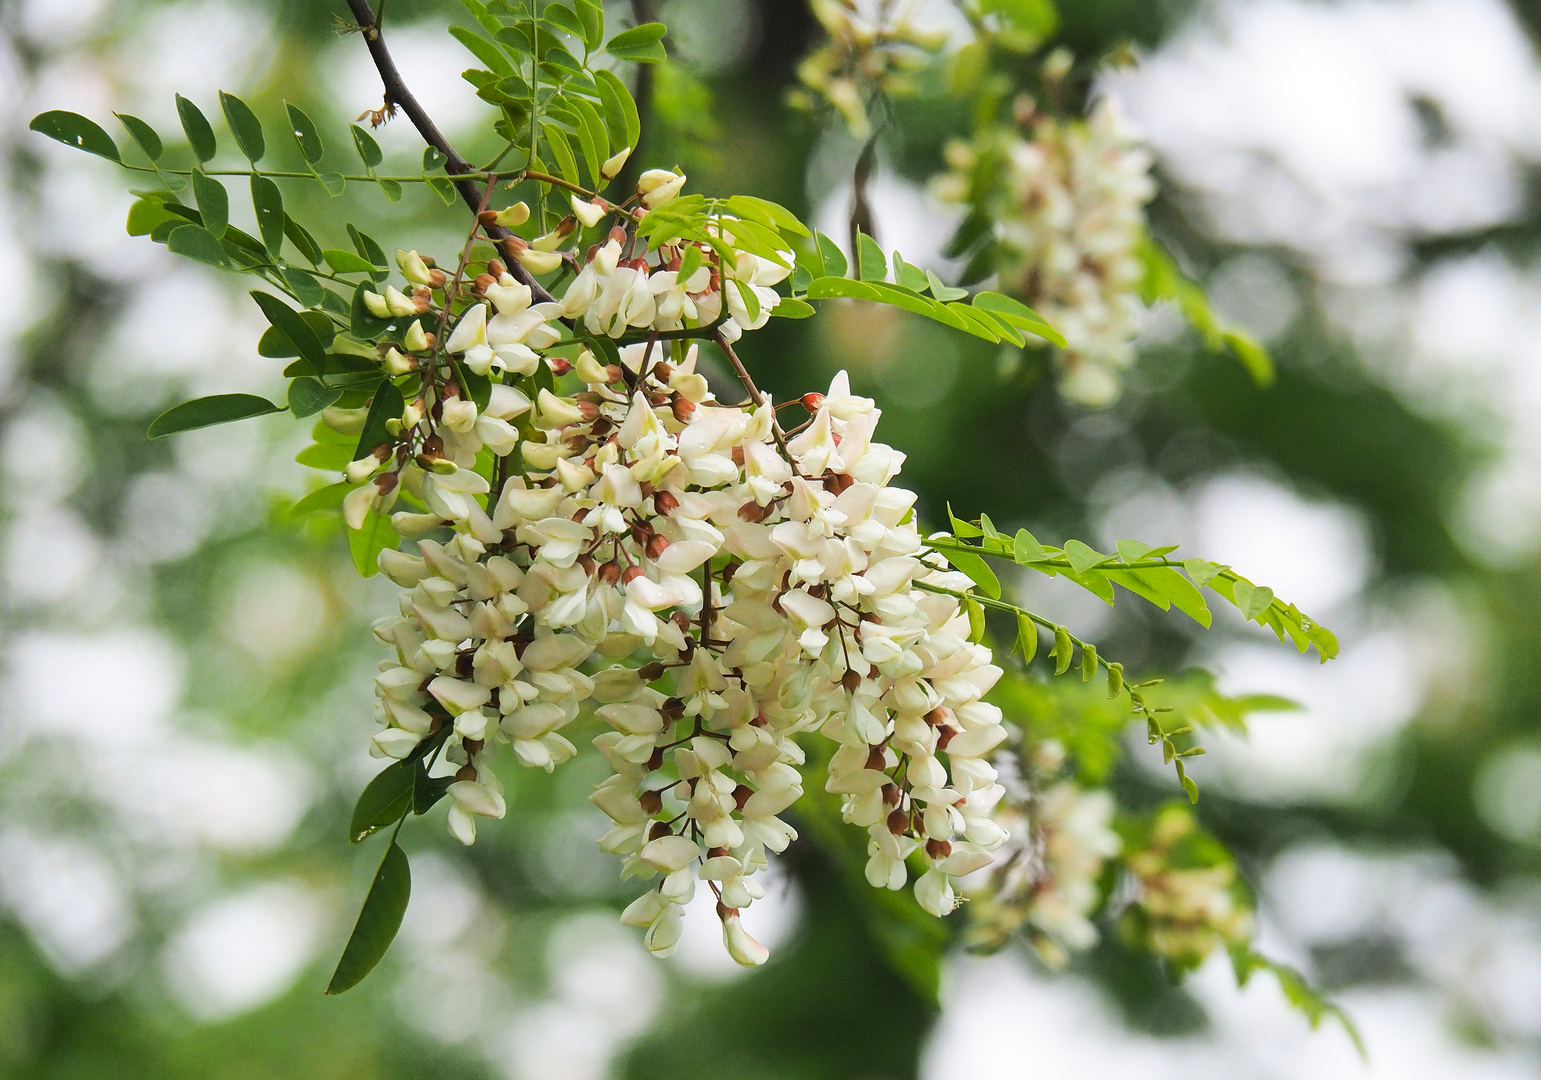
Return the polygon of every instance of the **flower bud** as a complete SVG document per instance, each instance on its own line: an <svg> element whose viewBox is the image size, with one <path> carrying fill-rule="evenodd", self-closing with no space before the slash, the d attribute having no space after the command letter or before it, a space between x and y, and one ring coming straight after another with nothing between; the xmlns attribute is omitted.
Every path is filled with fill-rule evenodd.
<svg viewBox="0 0 1541 1080"><path fill-rule="evenodd" d="M523 224L529 220L531 212L526 202L520 201L496 213L494 220L495 224L507 228L516 227Z"/></svg>
<svg viewBox="0 0 1541 1080"><path fill-rule="evenodd" d="M759 966L767 962L770 950L750 936L744 928L738 915L735 914L723 919L724 943L731 957L739 964L745 966Z"/></svg>
<svg viewBox="0 0 1541 1080"><path fill-rule="evenodd" d="M580 379L589 384L605 384L609 382L606 367L599 364L590 350L584 350L580 355L574 368Z"/></svg>
<svg viewBox="0 0 1541 1080"><path fill-rule="evenodd" d="M373 291L365 290L363 297L366 308L373 316L379 319L389 319L393 314L384 296Z"/></svg>
<svg viewBox="0 0 1541 1080"><path fill-rule="evenodd" d="M628 146L605 160L600 167L601 175L606 179L614 179L624 167L632 151L632 147Z"/></svg>
<svg viewBox="0 0 1541 1080"><path fill-rule="evenodd" d="M649 210L657 209L671 201L678 195L686 180L686 176L680 175L673 181L660 186L642 197L642 204Z"/></svg>
<svg viewBox="0 0 1541 1080"><path fill-rule="evenodd" d="M390 377L395 377L409 373L419 367L415 358L410 358L404 355L394 347L390 347L387 352L382 362L383 371Z"/></svg>
<svg viewBox="0 0 1541 1080"><path fill-rule="evenodd" d="M367 408L347 409L330 407L322 411L321 418L328 428L345 435L356 435L362 431L368 412Z"/></svg>
<svg viewBox="0 0 1541 1080"><path fill-rule="evenodd" d="M530 242L529 246L537 250L546 251L553 251L569 236L577 229L577 220L570 215L561 220L556 228Z"/></svg>
<svg viewBox="0 0 1541 1080"><path fill-rule="evenodd" d="M410 282L420 285L432 285L433 279L430 270L423 258L414 250L408 251L401 249L397 249L395 254L396 262L404 277Z"/></svg>
<svg viewBox="0 0 1541 1080"><path fill-rule="evenodd" d="M375 474L384 463L384 456L376 453L350 462L345 468L344 472L347 482L354 484L360 484Z"/></svg>
<svg viewBox="0 0 1541 1080"><path fill-rule="evenodd" d="M537 250L533 248L527 248L516 256L518 260L530 273L538 275L552 272L562 265L563 259L560 254L552 251Z"/></svg>
<svg viewBox="0 0 1541 1080"><path fill-rule="evenodd" d="M593 202L580 199L575 195L571 195L570 200L574 214L583 224L586 228L592 228L598 225L604 218L607 212L602 200Z"/></svg>
<svg viewBox="0 0 1541 1080"><path fill-rule="evenodd" d="M405 347L411 352L424 352L432 349L432 342L429 334L424 331L421 324L421 320L414 320L404 338Z"/></svg>

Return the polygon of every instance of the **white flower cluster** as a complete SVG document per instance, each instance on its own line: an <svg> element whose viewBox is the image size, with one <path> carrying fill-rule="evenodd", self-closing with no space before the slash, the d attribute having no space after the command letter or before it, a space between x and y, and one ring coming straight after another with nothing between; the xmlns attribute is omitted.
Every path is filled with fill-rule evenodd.
<svg viewBox="0 0 1541 1080"><path fill-rule="evenodd" d="M1099 936L1089 917L1100 900L1098 884L1106 860L1119 853L1120 839L1110 826L1115 812L1111 794L1103 789L1086 789L1068 780L1060 780L1021 800L1008 798L998 807L997 820L1012 837L997 855L996 869L975 900L970 937L977 943L997 947L1024 928L1041 956L1054 967L1067 962L1069 952L1093 947Z"/></svg>
<svg viewBox="0 0 1541 1080"><path fill-rule="evenodd" d="M1155 812L1145 844L1124 858L1135 888L1135 897L1123 920L1125 933L1150 952L1184 966L1197 966L1213 949L1248 941L1255 927L1252 912L1239 894L1236 866L1212 838L1200 830L1190 809L1173 803Z"/></svg>
<svg viewBox="0 0 1541 1080"><path fill-rule="evenodd" d="M788 268L740 251L732 272L711 258L681 282L678 245L628 259L621 230L592 249L561 299L542 304L494 262L444 347L469 370L496 376L489 405L480 411L454 383L453 366L391 350L384 363L427 374L397 428L400 441L357 463L356 482L390 462L391 470L360 488L355 518L405 488L425 509L393 515L399 533L419 537L416 553L381 551L380 569L402 588L399 615L376 624L376 637L395 651L376 678L383 729L374 738L376 753L405 759L431 738L459 769L448 789L450 832L470 844L479 817L502 817L506 802L489 760L505 743L523 766L551 769L577 752L563 731L589 712L610 728L592 741L614 771L592 799L615 823L600 845L623 858L624 875L658 879L624 914L655 954L669 955L680 937L682 908L702 881L716 896L728 951L742 964L761 964L767 952L743 930L738 912L764 893L755 875L797 835L779 815L801 796L807 769L801 735L818 730L839 745L828 760L826 789L842 796L845 819L870 833L867 875L875 886L903 888L910 858L925 862L914 892L925 909L943 916L956 906L952 878L986 866L1008 834L991 816L1003 790L987 757L1006 736L999 709L980 700L1001 674L987 648L973 643L958 598L920 587L967 590L970 581L924 551L911 511L915 495L891 485L904 456L873 438L880 412L839 374L827 394L804 397L807 424L783 434L769 399L729 407L713 399L692 347L655 338L619 348L620 364L602 365L586 347L572 363L554 354L571 332L610 336L715 324L727 339L764 323ZM388 288L378 299L392 309L432 298L434 270L404 252L407 275L421 277L415 298ZM740 290L721 285L731 273L761 299L755 319L743 310ZM542 365L573 377L567 394L531 377ZM501 461L495 470L476 468L483 446Z"/></svg>
<svg viewBox="0 0 1541 1080"><path fill-rule="evenodd" d="M814 111L816 100L823 99L842 117L853 137L863 141L872 135L867 112L867 95L903 96L917 92L915 75L946 42L947 32L921 31L912 22L914 3L895 4L890 0L865 5L867 12L853 0L812 0L811 9L828 35L828 40L804 59L798 67L798 78L806 89L792 92L791 104L806 111Z"/></svg>
<svg viewBox="0 0 1541 1080"><path fill-rule="evenodd" d="M1130 366L1141 307L1137 292L1144 272L1137 250L1145 234L1144 205L1154 196L1150 153L1124 121L1111 98L1103 98L1086 119L1064 120L1043 116L1024 105L1018 115L1028 134L1001 130L982 148L960 142L950 145L947 155L952 171L939 178L933 187L942 198L962 202L976 197L998 225L1001 284L1035 309L1068 339L1060 358L1064 370L1060 389L1070 399L1090 406L1110 403L1121 390L1120 372ZM975 168L986 158L1001 165L999 180L980 193Z"/></svg>

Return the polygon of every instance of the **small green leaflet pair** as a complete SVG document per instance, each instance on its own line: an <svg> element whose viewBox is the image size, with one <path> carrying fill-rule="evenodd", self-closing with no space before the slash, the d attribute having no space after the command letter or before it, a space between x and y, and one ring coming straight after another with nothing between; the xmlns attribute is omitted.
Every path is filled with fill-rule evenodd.
<svg viewBox="0 0 1541 1080"><path fill-rule="evenodd" d="M241 393L212 395L184 402L159 415L150 425L147 434L153 439L181 432L288 410L297 418L311 416L337 402L343 396L344 388L326 385L319 376L331 373L332 357L317 330L322 329L328 343L333 335L322 320L308 320L277 298L255 289L250 294L272 325L264 340L271 338L279 347L261 350L269 354L289 345L302 366L291 382L286 404L280 405L260 396ZM378 368L370 363L364 374L373 373L378 382Z"/></svg>
<svg viewBox="0 0 1541 1080"><path fill-rule="evenodd" d="M504 113L495 128L508 140L516 164L552 173L568 183L597 192L610 184L600 168L619 149L637 147L641 131L637 108L623 80L613 71L592 66L601 53L620 61L651 64L665 61L664 25L651 22L625 29L606 40L604 9L599 0L575 0L538 5L527 2L461 0L477 25L452 27L450 32L483 66L462 73L480 97Z"/></svg>
<svg viewBox="0 0 1541 1080"><path fill-rule="evenodd" d="M1063 548L1041 545L1025 528L1012 536L1000 532L984 514L977 523L959 520L948 510L953 533L935 535L925 542L971 578L985 595L999 600L1000 582L983 558L1005 560L1051 576L1063 576L1112 605L1115 584L1136 594L1165 611L1175 607L1207 628L1213 617L1199 589L1207 587L1237 608L1244 618L1273 630L1281 642L1289 638L1302 654L1314 646L1322 662L1337 656L1339 645L1331 631L1299 611L1296 606L1277 599L1270 588L1254 584L1227 566L1195 558L1180 560L1166 558L1177 546L1154 548L1136 541L1119 541L1117 554L1102 554L1079 540L1069 539Z"/></svg>
<svg viewBox="0 0 1541 1080"><path fill-rule="evenodd" d="M391 763L366 786L355 806L349 825L349 842L358 843L384 828L394 828L353 930L325 993L337 995L355 986L377 966L396 936L410 898L411 882L408 858L395 839L408 816L425 814L444 797L453 777L429 777L428 770L453 729L452 725L445 722L438 732L423 741L407 758Z"/></svg>

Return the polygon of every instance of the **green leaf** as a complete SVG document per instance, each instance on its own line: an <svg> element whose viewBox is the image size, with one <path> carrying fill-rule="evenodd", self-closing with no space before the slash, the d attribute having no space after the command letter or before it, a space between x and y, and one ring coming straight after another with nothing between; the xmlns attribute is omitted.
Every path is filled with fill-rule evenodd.
<svg viewBox="0 0 1541 1080"><path fill-rule="evenodd" d="M730 279L737 291L743 303L751 323L759 319L760 305L758 297L752 287L738 279Z"/></svg>
<svg viewBox="0 0 1541 1080"><path fill-rule="evenodd" d="M1050 655L1055 659L1055 676L1062 675L1068 670L1072 660L1073 650L1073 644L1067 629L1062 626L1055 626L1055 645Z"/></svg>
<svg viewBox="0 0 1541 1080"><path fill-rule="evenodd" d="M1062 348L1066 347L1066 341L1062 335L1045 321L1035 312L1019 301L999 293L987 291L974 295L972 305L1003 319L1023 330L1044 338Z"/></svg>
<svg viewBox="0 0 1541 1080"><path fill-rule="evenodd" d="M1207 628L1211 624L1212 616L1198 588L1174 568L1167 567L1130 571L1125 574L1111 575L1115 581L1129 587L1126 577L1136 579L1164 602L1169 603Z"/></svg>
<svg viewBox="0 0 1541 1080"><path fill-rule="evenodd" d="M581 41L585 39L585 26L573 10L559 3L550 3L541 14L542 21L558 30L572 35Z"/></svg>
<svg viewBox="0 0 1541 1080"><path fill-rule="evenodd" d="M892 256L893 274L894 280L902 287L917 292L923 292L929 288L929 281L925 272L909 264L895 251Z"/></svg>
<svg viewBox="0 0 1541 1080"><path fill-rule="evenodd" d="M213 158L216 152L217 144L212 128L204 115L193 102L178 93L175 100L180 122L191 148L200 162L206 162Z"/></svg>
<svg viewBox="0 0 1541 1080"><path fill-rule="evenodd" d="M661 41L667 29L662 23L650 22L625 30L611 38L605 47L610 54L618 59L640 63L658 63L666 60L666 53Z"/></svg>
<svg viewBox="0 0 1541 1080"><path fill-rule="evenodd" d="M139 236L150 235L157 226L163 223L174 220L180 223L184 220L166 209L164 203L154 198L140 198L131 205L126 222L126 230L129 236Z"/></svg>
<svg viewBox="0 0 1541 1080"><path fill-rule="evenodd" d="M314 123L303 110L286 102L285 107L293 136L305 160L313 166L321 160L324 150L324 146Z"/></svg>
<svg viewBox="0 0 1541 1080"><path fill-rule="evenodd" d="M1099 667L1096 646L1088 643L1082 647L1081 662L1082 682L1090 682L1096 675Z"/></svg>
<svg viewBox="0 0 1541 1080"><path fill-rule="evenodd" d="M927 270L925 275L933 296L938 300L945 302L959 299L967 295L967 289L946 286L933 271Z"/></svg>
<svg viewBox="0 0 1541 1080"><path fill-rule="evenodd" d="M149 426L147 436L153 439L181 432L283 411L282 407L262 397L250 394L239 393L209 396L191 400L177 405L158 416Z"/></svg>
<svg viewBox="0 0 1541 1080"><path fill-rule="evenodd" d="M425 174L441 170L446 166L448 159L446 155L435 146L426 146L422 155L422 170Z"/></svg>
<svg viewBox="0 0 1541 1080"><path fill-rule="evenodd" d="M1079 540L1071 539L1065 542L1064 551L1073 569L1079 574L1084 574L1089 570L1111 559L1112 556L1101 554Z"/></svg>
<svg viewBox="0 0 1541 1080"><path fill-rule="evenodd" d="M583 26L582 38L586 49L592 51L600 47L603 42L604 20L604 10L600 0L575 0L576 12Z"/></svg>
<svg viewBox="0 0 1541 1080"><path fill-rule="evenodd" d="M401 183L392 179L380 178L376 182L387 201L394 203L402 199L403 191Z"/></svg>
<svg viewBox="0 0 1541 1080"><path fill-rule="evenodd" d="M456 379L461 388L463 394L477 406L478 412L484 411L490 401L491 379L486 375L479 374L465 367L460 358L451 356L451 360Z"/></svg>
<svg viewBox="0 0 1541 1080"><path fill-rule="evenodd" d="M375 268L371 262L356 253L340 249L325 249L322 253L324 260L336 274L363 273L372 274Z"/></svg>
<svg viewBox="0 0 1541 1080"><path fill-rule="evenodd" d="M412 801L414 775L418 763L405 760L398 760L389 765L374 777L364 789L357 801L350 820L349 831L349 843L359 843L377 830L394 824L407 813Z"/></svg>
<svg viewBox="0 0 1541 1080"><path fill-rule="evenodd" d="M1199 558L1191 558L1183 561L1183 567L1195 584L1201 587L1208 584L1226 568L1222 566Z"/></svg>
<svg viewBox="0 0 1541 1080"><path fill-rule="evenodd" d="M285 228L285 217L280 189L274 181L266 177L254 174L250 181L250 192L256 219L263 245L271 256L276 258L281 249Z"/></svg>
<svg viewBox="0 0 1541 1080"><path fill-rule="evenodd" d="M299 355L310 364L314 372L319 373L325 370L325 348L312 329L300 315L277 298L264 292L253 290L250 294L270 323L286 335L298 351Z"/></svg>
<svg viewBox="0 0 1541 1080"><path fill-rule="evenodd" d="M428 177L427 185L441 200L446 206L455 205L457 194L454 184L448 179L442 176Z"/></svg>
<svg viewBox="0 0 1541 1080"><path fill-rule="evenodd" d="M1236 329L1223 329L1220 334L1222 338L1235 354L1249 374L1257 387L1266 387L1272 385L1275 377L1275 369L1269 352L1252 336Z"/></svg>
<svg viewBox="0 0 1541 1080"><path fill-rule="evenodd" d="M378 572L377 558L381 550L397 547L400 538L391 526L389 516L372 510L366 515L362 529L347 529L350 553L360 576L367 578Z"/></svg>
<svg viewBox="0 0 1541 1080"><path fill-rule="evenodd" d="M336 402L343 392L339 389L328 389L318 379L310 377L299 377L291 382L288 394L288 407L295 417L301 418L315 414Z"/></svg>
<svg viewBox="0 0 1541 1080"><path fill-rule="evenodd" d="M322 262L321 250L311 234L290 215L286 213L284 221L284 233L305 259L313 265L318 265Z"/></svg>
<svg viewBox="0 0 1541 1080"><path fill-rule="evenodd" d="M957 518L948 504L947 512L952 532L955 537L966 538L978 537L983 535L982 530L978 527L966 521Z"/></svg>
<svg viewBox="0 0 1541 1080"><path fill-rule="evenodd" d="M326 991L328 995L340 994L358 984L381 960L397 933L410 898L411 880L407 856L393 840L381 862L352 933Z"/></svg>
<svg viewBox="0 0 1541 1080"><path fill-rule="evenodd" d="M578 133L594 190L601 191L610 183L600 172L603 163L610 155L610 145L607 129L596 108L582 97L573 94L570 99L573 110L582 121Z"/></svg>
<svg viewBox="0 0 1541 1080"><path fill-rule="evenodd" d="M388 420L400 418L405 408L405 402L402 393L394 384L387 380L382 382L376 389L352 459L357 460L369 456L376 447L391 439L385 425Z"/></svg>
<svg viewBox="0 0 1541 1080"><path fill-rule="evenodd" d="M383 154L376 140L365 130L356 124L350 124L350 130L356 150L366 169L373 169L379 166L383 160Z"/></svg>
<svg viewBox="0 0 1541 1080"><path fill-rule="evenodd" d="M1030 663L1035 658L1038 645L1038 626L1029 616L1019 613L1017 617L1018 630L1017 639L1017 646L1021 650L1025 663Z"/></svg>
<svg viewBox="0 0 1541 1080"><path fill-rule="evenodd" d="M835 241L821 232L815 232L816 244L825 264L827 276L837 278L845 277L848 272L848 264L845 256Z"/></svg>
<svg viewBox="0 0 1541 1080"><path fill-rule="evenodd" d="M419 816L425 814L445 796L450 785L455 782L454 775L435 777L429 776L426 768L420 760L416 765L413 773L412 812Z"/></svg>
<svg viewBox="0 0 1541 1080"><path fill-rule="evenodd" d="M964 599L964 604L970 626L969 640L977 644L983 640L986 630L985 612L982 605L971 597Z"/></svg>
<svg viewBox="0 0 1541 1080"><path fill-rule="evenodd" d="M324 298L325 293L318 281L309 273L299 268L286 266L281 269L280 275L301 305L308 308L320 305Z"/></svg>
<svg viewBox="0 0 1541 1080"><path fill-rule="evenodd" d="M151 161L157 161L163 153L163 143L157 132L146 122L130 114L114 113Z"/></svg>
<svg viewBox="0 0 1541 1080"><path fill-rule="evenodd" d="M580 183L582 178L578 175L577 162L565 133L552 121L541 121L540 126L555 159L559 176L575 184Z"/></svg>
<svg viewBox="0 0 1541 1080"><path fill-rule="evenodd" d="M350 223L346 228L358 254L369 261L372 267L383 268L389 268L389 263L381 246L368 234L363 233Z"/></svg>
<svg viewBox="0 0 1541 1080"><path fill-rule="evenodd" d="M1012 546L1012 556L1015 562L1022 565L1029 565L1042 560L1050 556L1031 533L1024 528L1018 530L1014 538Z"/></svg>
<svg viewBox="0 0 1541 1080"><path fill-rule="evenodd" d="M1306 1017L1312 1029L1318 1029L1323 1020L1330 1017L1341 1024L1363 1060L1368 1061L1368 1053L1361 1036L1351 1019L1342 1008L1325 999L1297 970L1271 960L1255 951L1249 942L1229 947L1230 954L1238 987L1244 987L1254 972L1264 970L1274 975L1288 1003Z"/></svg>
<svg viewBox="0 0 1541 1080"><path fill-rule="evenodd" d="M469 29L453 25L449 30L450 34L465 47L488 69L500 77L512 76L516 73L515 68L497 47Z"/></svg>
<svg viewBox="0 0 1541 1080"><path fill-rule="evenodd" d="M1123 669L1122 664L1114 662L1107 665L1107 683L1109 699L1117 698L1124 688Z"/></svg>
<svg viewBox="0 0 1541 1080"><path fill-rule="evenodd" d="M240 152L254 164L263 157L265 150L265 140L260 122L249 106L242 99L220 90L219 97L221 107Z"/></svg>
<svg viewBox="0 0 1541 1080"><path fill-rule="evenodd" d="M799 299L788 297L783 297L772 311L773 316L782 318L801 319L807 318L816 313L813 306Z"/></svg>
<svg viewBox="0 0 1541 1080"><path fill-rule="evenodd" d="M1001 595L1001 587L998 579L984 559L977 555L956 551L948 551L945 556L955 568L965 574L988 596L993 599L999 599Z"/></svg>
<svg viewBox="0 0 1541 1080"><path fill-rule="evenodd" d="M69 111L55 110L42 113L32 119L29 128L67 145L121 163L120 154L115 142L98 124L83 116Z"/></svg>
<svg viewBox="0 0 1541 1080"><path fill-rule="evenodd" d="M299 356L298 351L293 345L288 336L275 326L269 326L262 334L259 340L257 349L258 355L263 357L284 359Z"/></svg>
<svg viewBox="0 0 1541 1080"><path fill-rule="evenodd" d="M208 176L199 168L192 170L191 181L196 203L204 226L213 236L218 237L223 235L228 224L229 209L228 194L219 180Z"/></svg>
<svg viewBox="0 0 1541 1080"><path fill-rule="evenodd" d="M1274 599L1273 591L1265 586L1256 586L1244 579L1237 578L1233 586L1233 601L1243 616L1249 621L1256 620L1270 607Z"/></svg>
<svg viewBox="0 0 1541 1080"><path fill-rule="evenodd" d="M772 225L782 232L804 237L812 236L809 230L797 217L784 207L774 202L753 196L743 195L735 195L725 201L726 207L735 214Z"/></svg>
<svg viewBox="0 0 1541 1080"><path fill-rule="evenodd" d="M317 511L336 509L340 506L345 496L356 486L343 481L331 484L311 492L296 502L287 512L291 519L301 517Z"/></svg>
<svg viewBox="0 0 1541 1080"><path fill-rule="evenodd" d="M1138 541L1124 539L1116 542L1116 549L1121 560L1126 563L1131 563L1139 561L1147 554L1155 549L1150 546Z"/></svg>
<svg viewBox="0 0 1541 1080"><path fill-rule="evenodd" d="M861 281L880 282L887 278L887 259L881 247L867 234L858 232L858 276Z"/></svg>
<svg viewBox="0 0 1541 1080"><path fill-rule="evenodd" d="M216 238L205 229L199 226L188 224L172 230L166 240L168 249L174 253L216 266L225 267L228 263L228 258L224 248Z"/></svg>

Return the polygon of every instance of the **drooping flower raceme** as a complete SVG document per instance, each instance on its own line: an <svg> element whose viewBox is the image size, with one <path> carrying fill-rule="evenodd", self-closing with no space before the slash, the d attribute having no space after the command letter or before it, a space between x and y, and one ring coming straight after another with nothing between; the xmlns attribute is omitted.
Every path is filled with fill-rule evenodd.
<svg viewBox="0 0 1541 1080"><path fill-rule="evenodd" d="M1137 250L1145 235L1144 206L1154 195L1150 154L1120 114L1113 99L1103 97L1085 119L1062 119L1041 114L1024 99L1017 111L1021 130L993 129L972 143L954 142L946 153L951 170L933 182L934 191L946 200L973 203L996 223L1001 285L1030 305L1063 334L1069 344L1060 354L1062 392L1071 399L1091 406L1109 403L1120 391L1120 373L1132 363L1140 309L1138 290L1144 270Z"/></svg>
<svg viewBox="0 0 1541 1080"><path fill-rule="evenodd" d="M892 486L904 456L875 439L880 412L839 374L826 393L803 398L809 421L785 434L768 399L726 406L711 395L694 346L656 334L710 325L728 341L766 321L791 263L739 251L730 266L701 251L683 280L682 244L632 258L622 231L591 248L561 298L541 304L494 260L458 314L436 310L433 285L377 294L388 313L413 307L408 353L393 345L382 361L409 374L404 414L387 425L393 436L355 466L354 520L386 511L399 492L412 501L390 519L416 550L381 550L379 568L401 588L399 614L376 623L375 634L394 654L376 678L380 723L374 752L399 760L440 754L459 767L448 787L450 832L471 844L480 818L501 818L507 806L490 761L505 745L521 765L550 770L577 753L569 725L590 713L608 728L592 742L613 770L592 800L614 823L600 846L621 857L623 874L653 882L622 918L645 929L648 949L667 956L680 938L682 906L703 886L714 893L728 951L742 964L761 964L767 952L745 932L738 913L764 893L756 875L797 836L782 816L814 774L840 799L846 821L868 832L867 878L875 887L904 888L916 862L915 897L928 912L945 916L957 903L953 879L986 866L1008 835L993 813L1004 791L987 757L1007 737L999 709L981 699L1001 674L986 647L974 643L957 595L972 583L922 546L908 491ZM817 733L835 744L821 773L809 770L801 737ZM608 364L583 342L641 331L648 339L619 347ZM440 353L422 326L454 323ZM473 376L494 380L478 406ZM719 235L731 243L733 220L720 220Z"/></svg>

